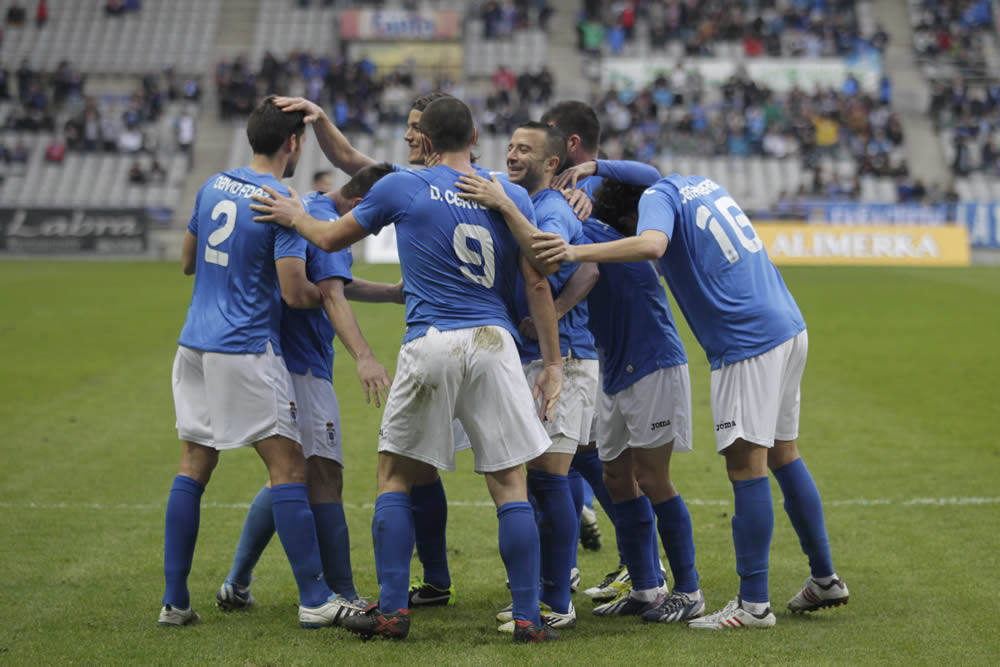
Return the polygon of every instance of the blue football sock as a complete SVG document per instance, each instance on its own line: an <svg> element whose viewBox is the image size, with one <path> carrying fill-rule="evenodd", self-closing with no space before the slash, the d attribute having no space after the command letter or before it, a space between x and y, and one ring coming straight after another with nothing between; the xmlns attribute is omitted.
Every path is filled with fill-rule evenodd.
<svg viewBox="0 0 1000 667"><path fill-rule="evenodd" d="M538 584L540 577L540 552L539 537L533 509L528 502L508 502L497 509L499 524L498 530L499 550L506 569L513 603L513 618L527 620L537 626L541 625L538 594Z"/></svg>
<svg viewBox="0 0 1000 667"><path fill-rule="evenodd" d="M415 545L414 524L410 496L402 492L383 493L377 497L372 522L372 531L380 586L379 609L390 612L408 608L408 599L410 563Z"/></svg>
<svg viewBox="0 0 1000 667"><path fill-rule="evenodd" d="M410 495L415 529L416 547L418 557L423 567L423 581L441 589L449 589L451 582L447 555L446 530L448 510L446 497L441 478L430 484L412 487Z"/></svg>
<svg viewBox="0 0 1000 667"><path fill-rule="evenodd" d="M570 585L571 553L576 550L579 533L579 524L576 520L575 510L567 476L547 473L535 470L528 470L527 480L541 511L543 528L540 532L542 590L541 599L559 613L568 613L571 592Z"/></svg>
<svg viewBox="0 0 1000 667"><path fill-rule="evenodd" d="M633 588L637 590L650 590L658 587L658 563L651 562L651 552L649 542L654 540L653 515L645 495L636 498L615 504L616 530L621 537L622 545Z"/></svg>
<svg viewBox="0 0 1000 667"><path fill-rule="evenodd" d="M350 543L349 532L342 503L313 503L311 507L313 512L325 580L331 590L349 600L353 600L359 597L354 587L350 556Z"/></svg>
<svg viewBox="0 0 1000 667"><path fill-rule="evenodd" d="M200 517L200 500L205 488L201 483L187 476L177 475L174 479L169 495L166 510L164 545L164 573L166 585L163 603L184 610L190 606L187 578L190 572L198 533Z"/></svg>
<svg viewBox="0 0 1000 667"><path fill-rule="evenodd" d="M668 500L653 506L658 522L658 530L674 579L674 590L686 593L693 593L699 589L699 576L695 566L695 550L691 518L688 509L681 496L678 495Z"/></svg>
<svg viewBox="0 0 1000 667"><path fill-rule="evenodd" d="M275 531L270 487L265 486L257 494L251 504L242 528L231 571L225 581L245 588L250 585L252 571Z"/></svg>
<svg viewBox="0 0 1000 667"><path fill-rule="evenodd" d="M603 481L603 465L599 458L597 450L589 450L576 453L571 464L583 477L590 486L594 495L614 526L615 524L614 503ZM616 539L620 562L624 563L622 544L616 528Z"/></svg>
<svg viewBox="0 0 1000 667"><path fill-rule="evenodd" d="M799 538L803 552L808 556L812 577L828 577L834 574L829 542L825 524L823 507L819 492L803 460L800 458L773 471L784 496L784 507Z"/></svg>
<svg viewBox="0 0 1000 667"><path fill-rule="evenodd" d="M660 567L659 543L656 537L656 532L655 515L652 504L646 495L642 495L648 508L648 513L653 523L650 538L648 544L650 552L650 562L655 574L657 588L664 586L665 583L664 574Z"/></svg>
<svg viewBox="0 0 1000 667"><path fill-rule="evenodd" d="M568 477L569 484L576 514L576 520L578 526L581 520L584 497L584 487L586 483L580 473L571 468ZM578 564L577 560L578 550L574 548L571 555L571 568L577 568Z"/></svg>
<svg viewBox="0 0 1000 667"><path fill-rule="evenodd" d="M743 600L760 603L769 601L768 586L768 570L770 545L773 532L774 517L769 478L765 477L733 482L735 509L732 521L732 529L737 565L737 571L741 578L740 595Z"/></svg>
<svg viewBox="0 0 1000 667"><path fill-rule="evenodd" d="M594 501L595 495L593 489L589 483L584 478L583 483L583 490L584 492L583 501L583 505L592 510L593 510L594 506Z"/></svg>
<svg viewBox="0 0 1000 667"><path fill-rule="evenodd" d="M272 505L275 527L291 567L298 586L301 606L316 607L325 603L331 594L329 587L325 583L314 518L309 506L305 484L283 484L273 486L271 490Z"/></svg>

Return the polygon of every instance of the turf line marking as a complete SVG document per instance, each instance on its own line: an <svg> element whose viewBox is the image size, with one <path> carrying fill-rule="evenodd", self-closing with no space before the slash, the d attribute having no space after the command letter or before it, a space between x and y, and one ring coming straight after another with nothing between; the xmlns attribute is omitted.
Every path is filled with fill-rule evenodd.
<svg viewBox="0 0 1000 667"><path fill-rule="evenodd" d="M869 499L865 498L834 500L825 501L824 506L954 506L999 504L1000 497L919 497L906 499ZM0 508L9 509L30 509L53 510L69 509L114 510L165 510L165 504L145 504L60 503L22 503L0 502ZM202 508L244 510L249 508L249 503L228 503L209 502L201 504ZM684 499L687 505L710 506L731 506L732 500L695 499ZM448 501L449 507L474 507L493 508L495 504L489 501ZM373 509L374 505L370 503L359 504L343 503L346 509Z"/></svg>

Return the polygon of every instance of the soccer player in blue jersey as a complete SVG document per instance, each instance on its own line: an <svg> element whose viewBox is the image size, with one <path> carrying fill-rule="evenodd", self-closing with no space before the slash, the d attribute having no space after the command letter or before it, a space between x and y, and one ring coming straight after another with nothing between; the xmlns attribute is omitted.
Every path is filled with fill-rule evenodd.
<svg viewBox="0 0 1000 667"><path fill-rule="evenodd" d="M674 622L702 615L705 605L698 583L691 519L687 507L670 479L671 454L692 450L691 399L687 360L659 276L650 262L600 263L600 278L588 296L591 329L603 356L603 390L598 408L597 442L607 487L614 501L615 530L620 537L632 589L593 610L597 616L640 615L647 621ZM584 224L584 233L589 243L605 243L623 238L620 232L598 218L614 219L617 211L606 206L634 187L608 178L599 187L594 216ZM648 547L658 531L674 577L672 593L663 590L656 550Z"/></svg>
<svg viewBox="0 0 1000 667"><path fill-rule="evenodd" d="M315 525L306 492L306 464L301 450L294 406L290 398L288 372L280 355L279 325L282 298L294 307L316 307L322 302L319 290L306 279L303 265L295 255L295 235L275 227L254 223L250 197L266 188L286 193L278 179L293 175L301 150L304 128L301 114L283 114L269 97L248 118L247 133L254 154L249 166L213 175L199 192L181 250L184 274L195 274L193 293L173 367L173 390L178 434L183 443L181 462L167 502L164 548L165 593L159 619L160 625L185 625L199 618L191 607L187 585L199 524L201 497L223 450L253 445L269 471L275 526L292 567L300 592L299 621L304 628L331 625L337 612L332 593L324 581Z"/></svg>
<svg viewBox="0 0 1000 667"><path fill-rule="evenodd" d="M588 311L584 292L564 311L559 313L559 336L565 379L560 401L553 416L544 425L553 442L546 452L528 464L528 487L537 502L541 536L543 617L552 628L571 627L576 624L576 612L571 600L571 571L578 538L579 522L568 479L570 464L579 446L588 444L597 388L598 361L593 336L587 327ZM565 138L558 130L537 122L527 122L515 130L508 146L507 165L509 181L523 186L531 197L539 229L558 234L576 244L584 240L582 224L562 194L548 186L565 161ZM522 336L518 349L527 379L531 383L544 367L526 303L519 295L517 310ZM549 279L554 294L558 295L571 276L579 270L596 277L596 266L564 263ZM501 631L513 631L511 607L498 613ZM458 187L485 186L482 177L465 177Z"/></svg>
<svg viewBox="0 0 1000 667"><path fill-rule="evenodd" d="M586 103L571 100L558 103L543 114L541 121L558 129L567 137L567 163L571 167L597 159L600 136L600 123L594 110ZM597 450L595 423L588 446L580 448L573 461L573 470L585 478L614 525L614 503L603 481L603 467ZM621 541L616 531L619 556L619 565L607 574L602 582L583 591L596 602L608 602L631 588L630 578L621 547ZM596 174L579 176L573 168L562 172L553 179L553 188L580 188L571 191L581 193L588 202L604 178ZM632 163L633 168L615 176L627 180L630 176L629 172L647 170L654 180L660 176L655 169L638 163ZM657 552L656 539L651 539L648 544L652 552ZM568 290L574 287L572 279Z"/></svg>
<svg viewBox="0 0 1000 667"><path fill-rule="evenodd" d="M522 464L539 456L551 443L535 412L531 393L518 362L515 343L520 335L511 315L518 263L524 277L529 306L537 328L545 366L535 382L534 393L542 398L542 413L551 416L562 385L558 332L549 284L520 253L521 247L530 247L534 213L528 194L520 186L490 181L495 188L472 201L459 197L454 182L464 174L480 173L470 162L476 132L468 106L455 98L443 98L428 105L419 123L428 151L441 154L441 165L421 171L402 171L383 178L356 209L333 224L310 217L296 199L268 190L273 199L258 198L259 220L290 225L319 247L333 251L394 223L403 275L408 327L382 423L379 446L378 493L372 527L380 589L379 605L344 620L344 626L362 636L405 637L409 631L408 592L409 565L414 545L413 513L409 493L415 479L430 466L445 470L454 468L452 420L457 415L470 439L477 471L483 473L498 509L500 549L514 598L515 642L534 642L554 638L556 633L540 621L538 597L539 565L538 533L527 492ZM515 203L498 214L484 205L504 195Z"/></svg>
<svg viewBox="0 0 1000 667"><path fill-rule="evenodd" d="M382 365L377 362L359 327L347 299L402 302L401 285L387 285L354 279L350 270L353 260L350 248L328 254L298 236L294 252L302 261L307 279L321 290L324 308L305 310L282 306L281 347L290 374L307 473L308 496L314 516L326 581L335 594L341 613L335 620L362 610L367 603L355 591L351 567L349 533L342 506L343 464L339 407L332 383L333 350L331 342L336 332L353 359L368 401L373 395L377 408L391 381ZM265 486L255 497L246 518L231 571L217 594L217 605L224 610L241 609L254 603L249 591L252 570L274 532L270 486ZM337 192L312 192L304 198L306 208L315 218L333 220L353 209L377 180L394 171L388 164L363 167Z"/></svg>
<svg viewBox="0 0 1000 667"><path fill-rule="evenodd" d="M734 490L735 506L732 527L740 585L739 595L718 612L690 621L688 627L714 629L773 626L777 620L769 605L768 564L774 517L767 472L770 467L783 491L786 510L810 563L811 575L787 606L793 612L811 611L848 602L848 589L834 571L819 492L797 450L801 379L805 365L808 340L803 316L746 215L723 187L707 178L672 174L626 201L620 198L613 204L628 238L582 246L571 246L559 237L539 232L536 236L540 257L555 261L623 262L655 259L711 365L711 401L718 450L725 456L728 475Z"/></svg>

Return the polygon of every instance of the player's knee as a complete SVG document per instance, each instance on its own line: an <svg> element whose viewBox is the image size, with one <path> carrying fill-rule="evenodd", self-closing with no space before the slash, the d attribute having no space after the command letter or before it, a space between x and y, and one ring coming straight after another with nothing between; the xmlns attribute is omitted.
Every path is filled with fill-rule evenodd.
<svg viewBox="0 0 1000 667"><path fill-rule="evenodd" d="M213 448L184 441L184 447L178 473L194 479L202 484L207 484L218 461L218 450Z"/></svg>
<svg viewBox="0 0 1000 667"><path fill-rule="evenodd" d="M797 449L797 440L783 441L776 440L774 446L768 450L767 457L767 463L769 468L773 470L780 468L801 457Z"/></svg>
<svg viewBox="0 0 1000 667"><path fill-rule="evenodd" d="M307 472L307 486L310 503L342 503L343 478L342 467L337 462L330 459L314 456L307 460L306 468Z"/></svg>

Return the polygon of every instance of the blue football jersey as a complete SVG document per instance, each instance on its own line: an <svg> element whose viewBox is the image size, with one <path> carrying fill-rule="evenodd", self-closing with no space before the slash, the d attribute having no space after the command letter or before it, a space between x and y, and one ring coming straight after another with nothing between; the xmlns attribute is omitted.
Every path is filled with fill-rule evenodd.
<svg viewBox="0 0 1000 667"><path fill-rule="evenodd" d="M519 247L501 214L461 198L455 184L462 174L444 164L427 169L395 172L379 180L352 213L368 233L377 234L385 225L394 224L403 279L407 327L404 342L420 337L431 327L444 330L490 325L500 326L509 330L517 342L520 338L513 317L513 299L519 268ZM535 225L535 215L529 196L521 186L502 181L505 190L528 220ZM490 172L477 168L478 173L488 178Z"/></svg>
<svg viewBox="0 0 1000 667"><path fill-rule="evenodd" d="M656 269L650 261L627 263L599 263L600 278L588 296L590 315L589 325L603 358L603 387L606 394L618 393L654 371L686 363L686 354L672 317L666 293ZM611 242L623 238L619 231L591 217L583 225L584 233L589 243Z"/></svg>
<svg viewBox="0 0 1000 667"><path fill-rule="evenodd" d="M546 188L536 193L531 199L534 206L537 225L541 231L557 233L572 244L586 243L583 226L562 194L555 190ZM588 306L585 298L558 321L561 355L585 359L597 359L597 354L593 336L588 327ZM554 298L558 296L564 285L579 267L578 263L564 263L556 272L548 277ZM523 364L542 357L538 342L525 337L518 347ZM520 320L529 315L527 301L524 294L524 281L518 274L517 311Z"/></svg>
<svg viewBox="0 0 1000 667"><path fill-rule="evenodd" d="M335 335L335 330L324 309L295 309L282 302L281 343L285 362L290 372L300 374L312 371L313 376L332 380L332 368L334 356L332 341ZM330 254L299 237L299 242L305 255L307 279L314 284L329 278L341 278L348 284L352 279L353 256L350 247ZM303 201L309 214L320 220L335 220L340 216L333 200L318 191L304 196Z"/></svg>
<svg viewBox="0 0 1000 667"><path fill-rule="evenodd" d="M659 261L661 269L693 332L704 349L713 369L761 354L805 330L805 322L796 303L746 215L723 187L708 178L672 174L652 185L640 198L637 234L652 228L663 232L670 238L667 250Z"/></svg>
<svg viewBox="0 0 1000 667"><path fill-rule="evenodd" d="M197 237L196 268L192 298L179 340L180 344L197 350L235 354L258 354L265 351L267 343L271 342L275 353L280 354L279 326L281 314L281 302L275 260L288 256L302 257L294 232L275 225L255 222L251 196L264 193L261 186L267 185L287 196L288 190L270 174L260 174L246 167L215 174L199 190L188 230Z"/></svg>

